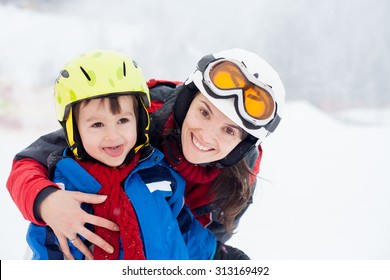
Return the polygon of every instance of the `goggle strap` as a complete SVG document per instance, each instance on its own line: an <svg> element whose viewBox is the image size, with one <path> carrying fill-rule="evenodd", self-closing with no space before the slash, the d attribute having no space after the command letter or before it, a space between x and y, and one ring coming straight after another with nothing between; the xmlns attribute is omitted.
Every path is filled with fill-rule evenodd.
<svg viewBox="0 0 390 280"><path fill-rule="evenodd" d="M273 133L274 132L276 128L279 124L281 120L281 117L280 116L276 114L272 121L266 125L265 126L266 129L271 133Z"/></svg>
<svg viewBox="0 0 390 280"><path fill-rule="evenodd" d="M198 63L197 67L203 74L204 72L207 67L209 63L215 60L216 60L214 56L210 54L211 55L207 55L202 58Z"/></svg>

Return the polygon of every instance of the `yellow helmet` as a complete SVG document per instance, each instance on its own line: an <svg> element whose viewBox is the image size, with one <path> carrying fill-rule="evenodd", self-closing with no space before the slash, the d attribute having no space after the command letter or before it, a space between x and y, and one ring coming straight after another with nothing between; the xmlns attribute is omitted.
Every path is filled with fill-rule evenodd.
<svg viewBox="0 0 390 280"><path fill-rule="evenodd" d="M67 138L68 143L76 156L80 156L82 146L77 129L73 121L73 105L83 100L118 95L136 95L140 101L140 110L138 126L138 138L135 152L149 143L148 131L150 122L146 108L150 106L150 99L149 90L147 85L141 68L132 59L125 55L115 51L97 50L93 50L78 56L71 60L63 69L60 73L55 83L54 92L55 108L57 119L64 128Z"/></svg>
<svg viewBox="0 0 390 280"><path fill-rule="evenodd" d="M142 71L132 59L120 53L112 51L95 50L83 54L73 59L64 67L56 81L54 90L55 106L57 118L60 122L66 120L69 108L71 104L90 98L103 97L107 95L118 94L139 94L143 101L146 107L150 106L149 90L143 75Z"/></svg>

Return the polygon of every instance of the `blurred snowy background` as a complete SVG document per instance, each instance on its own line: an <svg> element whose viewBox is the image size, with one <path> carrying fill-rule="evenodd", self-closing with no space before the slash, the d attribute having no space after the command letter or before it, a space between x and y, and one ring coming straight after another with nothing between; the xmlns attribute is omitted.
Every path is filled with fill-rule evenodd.
<svg viewBox="0 0 390 280"><path fill-rule="evenodd" d="M241 47L256 52L268 61L279 73L286 87L287 101L285 116L278 130L265 141L262 165L254 203L243 217L236 234L228 243L241 249L254 259L390 259L390 80L390 2L383 0L327 0L314 2L309 0L248 0L239 2L231 0L175 0L165 1L119 0L103 1L81 0L56 1L42 0L0 0L0 252L0 259L23 259L26 247L25 234L27 224L13 203L5 186L14 154L29 144L40 135L60 127L55 120L52 92L53 83L62 66L75 55L94 48L113 49L127 53L141 65L147 78L183 80L193 69L198 59L208 53L234 47Z"/></svg>

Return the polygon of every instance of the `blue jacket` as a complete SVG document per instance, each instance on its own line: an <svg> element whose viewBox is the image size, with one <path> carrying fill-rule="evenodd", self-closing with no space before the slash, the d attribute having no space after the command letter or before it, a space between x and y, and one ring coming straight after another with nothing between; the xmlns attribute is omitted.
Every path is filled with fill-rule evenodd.
<svg viewBox="0 0 390 280"><path fill-rule="evenodd" d="M184 196L185 182L182 177L172 170L163 160L163 154L155 148L148 157L140 161L136 167L128 176L124 184L124 189L132 204L138 219L145 252L146 259L213 259L217 242L215 236L198 222L184 204ZM65 190L78 191L86 193L97 193L102 186L71 157L63 157L56 165L53 182L64 184ZM31 223L28 229L27 241L33 252L33 259L63 259L63 255L59 248L58 241L53 232L49 226L39 226ZM68 242L72 255L77 259L84 259L83 254L72 244ZM91 212L91 205L81 205L87 211ZM84 237L78 236L82 239L88 244ZM119 257L123 256L123 248Z"/></svg>

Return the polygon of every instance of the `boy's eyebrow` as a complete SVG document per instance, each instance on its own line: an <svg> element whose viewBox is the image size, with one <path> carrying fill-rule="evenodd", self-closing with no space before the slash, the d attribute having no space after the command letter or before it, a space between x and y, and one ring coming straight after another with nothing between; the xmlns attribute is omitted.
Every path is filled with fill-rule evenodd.
<svg viewBox="0 0 390 280"><path fill-rule="evenodd" d="M87 122L92 122L98 120L99 120L99 118L95 116L91 116L89 117L83 121Z"/></svg>

